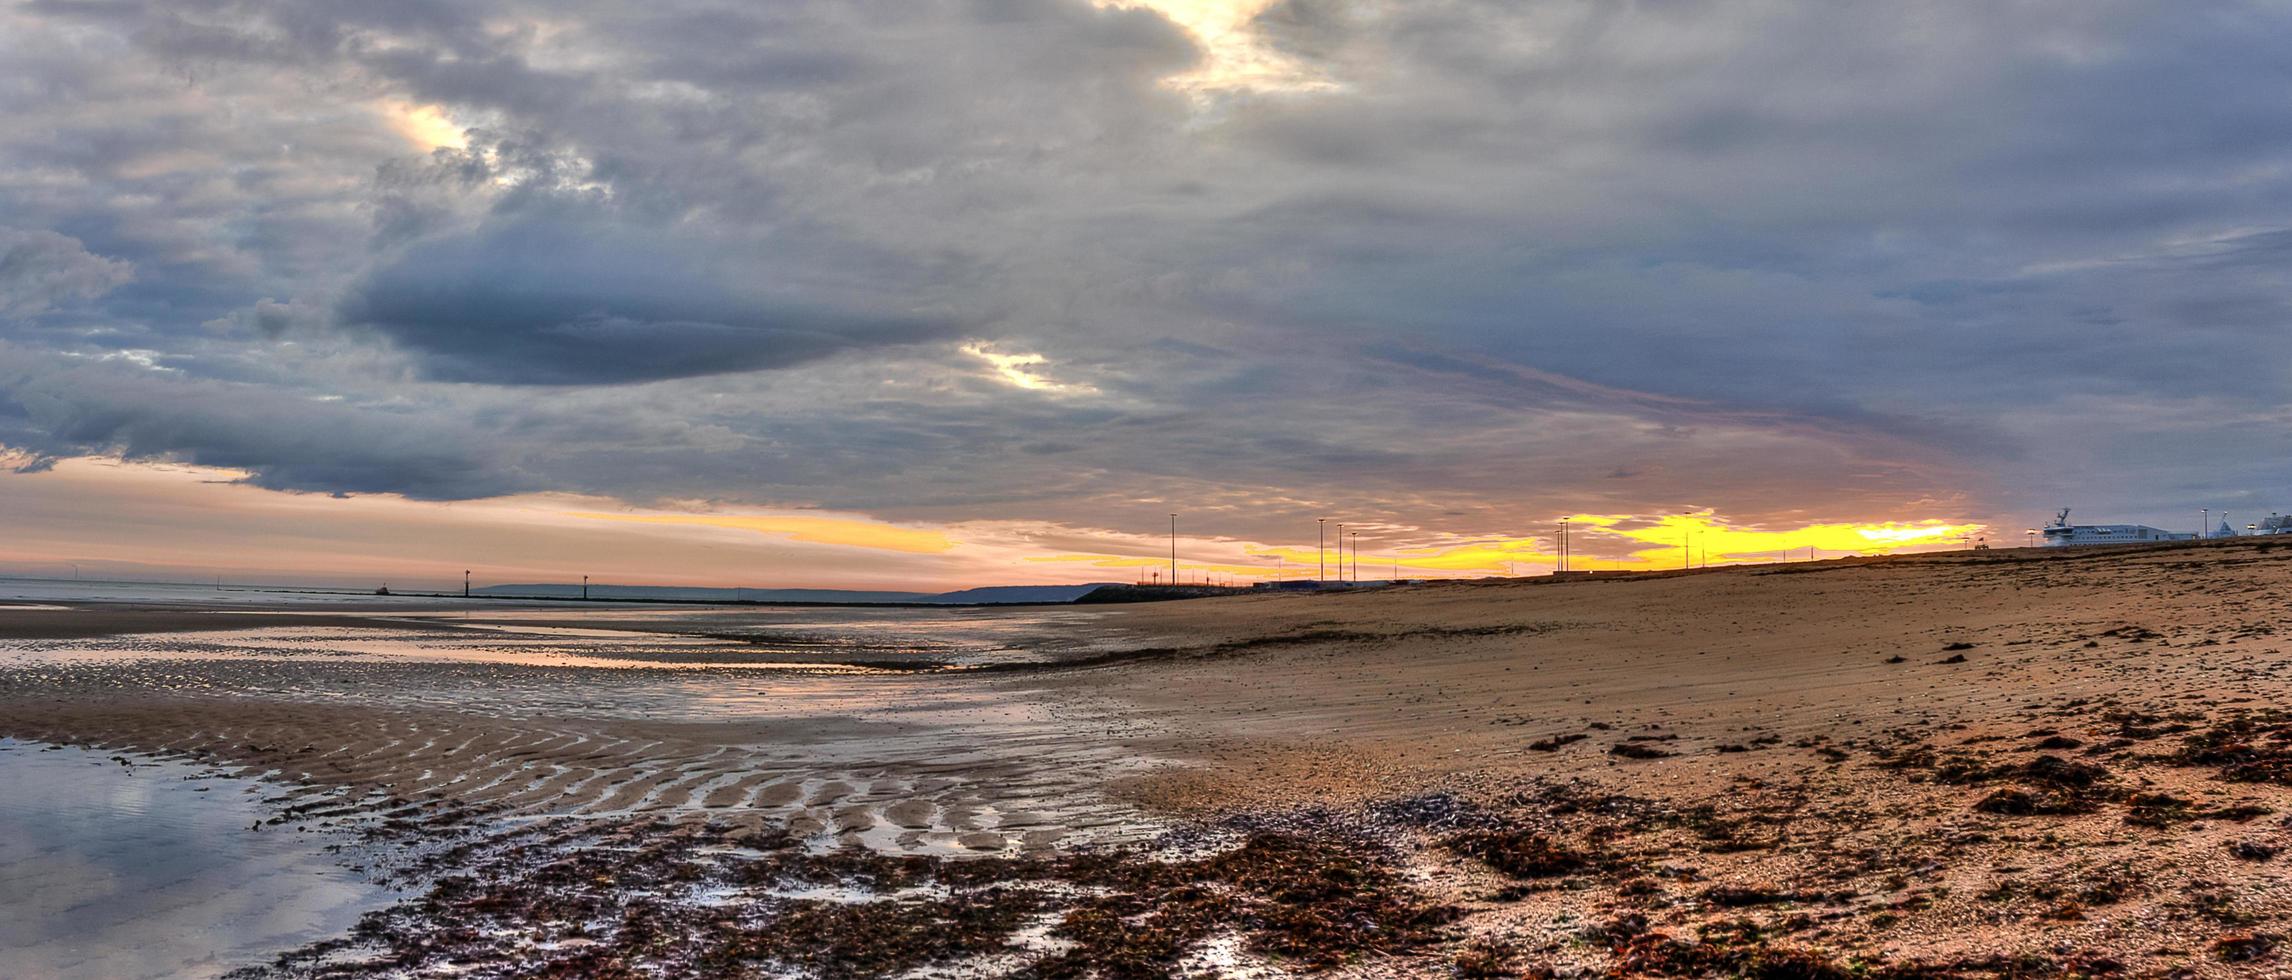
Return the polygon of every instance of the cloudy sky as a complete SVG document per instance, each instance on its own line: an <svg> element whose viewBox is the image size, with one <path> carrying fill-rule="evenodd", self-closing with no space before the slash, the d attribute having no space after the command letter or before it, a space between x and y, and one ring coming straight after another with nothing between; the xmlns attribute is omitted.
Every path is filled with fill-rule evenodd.
<svg viewBox="0 0 2292 980"><path fill-rule="evenodd" d="M2292 507L2292 334L2292 8L2281 3L1554 0L865 0L526 4L512 0L0 0L0 518L0 570L445 580L470 566L499 581L591 572L621 581L880 586L1125 578L1161 553L1173 510L1190 568L1258 574L1314 558L1316 517L1361 529L1364 561L1447 575L1549 568L1549 528L1574 516L1580 556L1625 567L1675 563L1690 525L1713 561L2020 537L2055 510L2190 529L2200 506L2244 518Z"/></svg>

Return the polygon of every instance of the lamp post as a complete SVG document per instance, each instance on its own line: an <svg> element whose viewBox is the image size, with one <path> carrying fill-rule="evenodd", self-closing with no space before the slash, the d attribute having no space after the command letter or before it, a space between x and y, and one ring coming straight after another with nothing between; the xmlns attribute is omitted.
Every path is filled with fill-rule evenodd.
<svg viewBox="0 0 2292 980"><path fill-rule="evenodd" d="M581 597L585 602L589 597L589 584L590 576L586 575L582 575L582 588Z"/></svg>
<svg viewBox="0 0 2292 980"><path fill-rule="evenodd" d="M465 569L464 598L469 598L471 593L470 582L471 571Z"/></svg>
<svg viewBox="0 0 2292 980"><path fill-rule="evenodd" d="M1358 584L1358 531L1353 531L1352 536L1352 563L1350 567L1350 581Z"/></svg>
<svg viewBox="0 0 2292 980"><path fill-rule="evenodd" d="M2209 508L2200 508L2200 527L2198 536L2200 540L2209 538L2211 534L2211 526L2209 520Z"/></svg>
<svg viewBox="0 0 2292 980"><path fill-rule="evenodd" d="M1169 515L1170 521L1170 559L1171 579L1173 586L1178 583L1177 549L1175 535L1177 514L1173 513Z"/></svg>
<svg viewBox="0 0 2292 980"><path fill-rule="evenodd" d="M1337 562L1339 573L1339 580L1343 581L1345 577L1345 542L1346 538L1345 525L1342 521L1336 524L1336 534L1338 549Z"/></svg>
<svg viewBox="0 0 2292 980"><path fill-rule="evenodd" d="M1560 535L1558 565L1559 571L1566 571L1569 563L1569 518L1563 517L1560 521Z"/></svg>
<svg viewBox="0 0 2292 980"><path fill-rule="evenodd" d="M1318 575L1321 580L1326 580L1326 523L1326 519L1317 519L1317 524L1320 536L1318 556Z"/></svg>

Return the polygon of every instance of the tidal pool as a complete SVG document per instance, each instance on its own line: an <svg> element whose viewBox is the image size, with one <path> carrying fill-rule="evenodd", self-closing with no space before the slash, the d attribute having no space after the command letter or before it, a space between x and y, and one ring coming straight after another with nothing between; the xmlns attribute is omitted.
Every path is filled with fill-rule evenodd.
<svg viewBox="0 0 2292 980"><path fill-rule="evenodd" d="M0 739L0 977L115 978L214 976L268 960L278 952L346 932L364 912L387 904L398 893L373 882L329 847L357 845L351 834L262 824L271 817L261 784L196 765L122 758L95 751Z"/></svg>

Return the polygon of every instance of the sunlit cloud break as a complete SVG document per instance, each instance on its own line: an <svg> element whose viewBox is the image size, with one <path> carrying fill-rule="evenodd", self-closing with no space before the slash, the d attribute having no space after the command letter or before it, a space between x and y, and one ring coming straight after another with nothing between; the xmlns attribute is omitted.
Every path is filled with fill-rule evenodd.
<svg viewBox="0 0 2292 980"><path fill-rule="evenodd" d="M981 344L974 343L963 346L961 351L987 363L999 379L1015 387L1036 391L1067 393L1091 393L1096 390L1086 385L1062 383L1043 376L1034 368L1048 363L1048 359L1040 353L1008 354L996 352Z"/></svg>
<svg viewBox="0 0 2292 980"><path fill-rule="evenodd" d="M1151 9L1187 31L1203 49L1203 62L1197 69L1165 80L1171 88L1206 95L1224 91L1263 92L1299 92L1331 89L1335 83L1307 64L1263 43L1254 29L1254 20L1275 5L1275 0L1100 0L1100 6Z"/></svg>
<svg viewBox="0 0 2292 980"><path fill-rule="evenodd" d="M377 104L377 108L391 129L422 152L440 149L463 149L468 145L465 131L439 106L387 100Z"/></svg>

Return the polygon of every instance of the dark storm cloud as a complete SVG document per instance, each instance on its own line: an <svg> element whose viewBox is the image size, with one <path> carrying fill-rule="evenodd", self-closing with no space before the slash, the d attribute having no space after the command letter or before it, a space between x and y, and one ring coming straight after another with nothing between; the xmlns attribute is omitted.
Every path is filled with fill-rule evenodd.
<svg viewBox="0 0 2292 980"><path fill-rule="evenodd" d="M538 488L485 449L482 435L433 417L408 417L294 396L274 389L198 380L126 362L81 362L0 346L0 442L45 457L108 452L130 460L170 459L249 472L248 482L270 489L327 492L394 493L422 499L468 499Z"/></svg>
<svg viewBox="0 0 2292 980"><path fill-rule="evenodd" d="M954 337L961 325L942 316L814 306L801 297L778 299L766 289L741 297L719 285L726 277L713 259L660 239L631 241L606 228L544 221L523 223L479 236L426 241L358 282L341 311L345 322L374 327L414 354L427 376L450 381L564 385L622 383L790 367L847 351Z"/></svg>
<svg viewBox="0 0 2292 980"><path fill-rule="evenodd" d="M2283 435L2292 377L2276 353L2292 297L2281 263L2292 222L2292 11L2256 3L1677 3L1283 0L1231 38L1203 44L1151 10L1061 0L595 4L48 1L0 14L0 211L30 259L0 266L1 329L19 345L5 440L47 452L115 451L233 461L274 486L465 496L533 486L622 495L864 507L885 514L1139 524L1179 497L1261 530L1329 509L1480 534L1559 510L1651 513L1700 504L1755 519L2015 515L2076 491L2083 510L2166 508L2206 492L2255 500L2292 483L2292 462L2251 452ZM392 131L409 106L437 106L466 137L432 148ZM959 345L1042 356L1026 389ZM314 405L332 438L261 422ZM82 392L41 378L57 364L85 374ZM160 391L201 408L168 418Z"/></svg>

